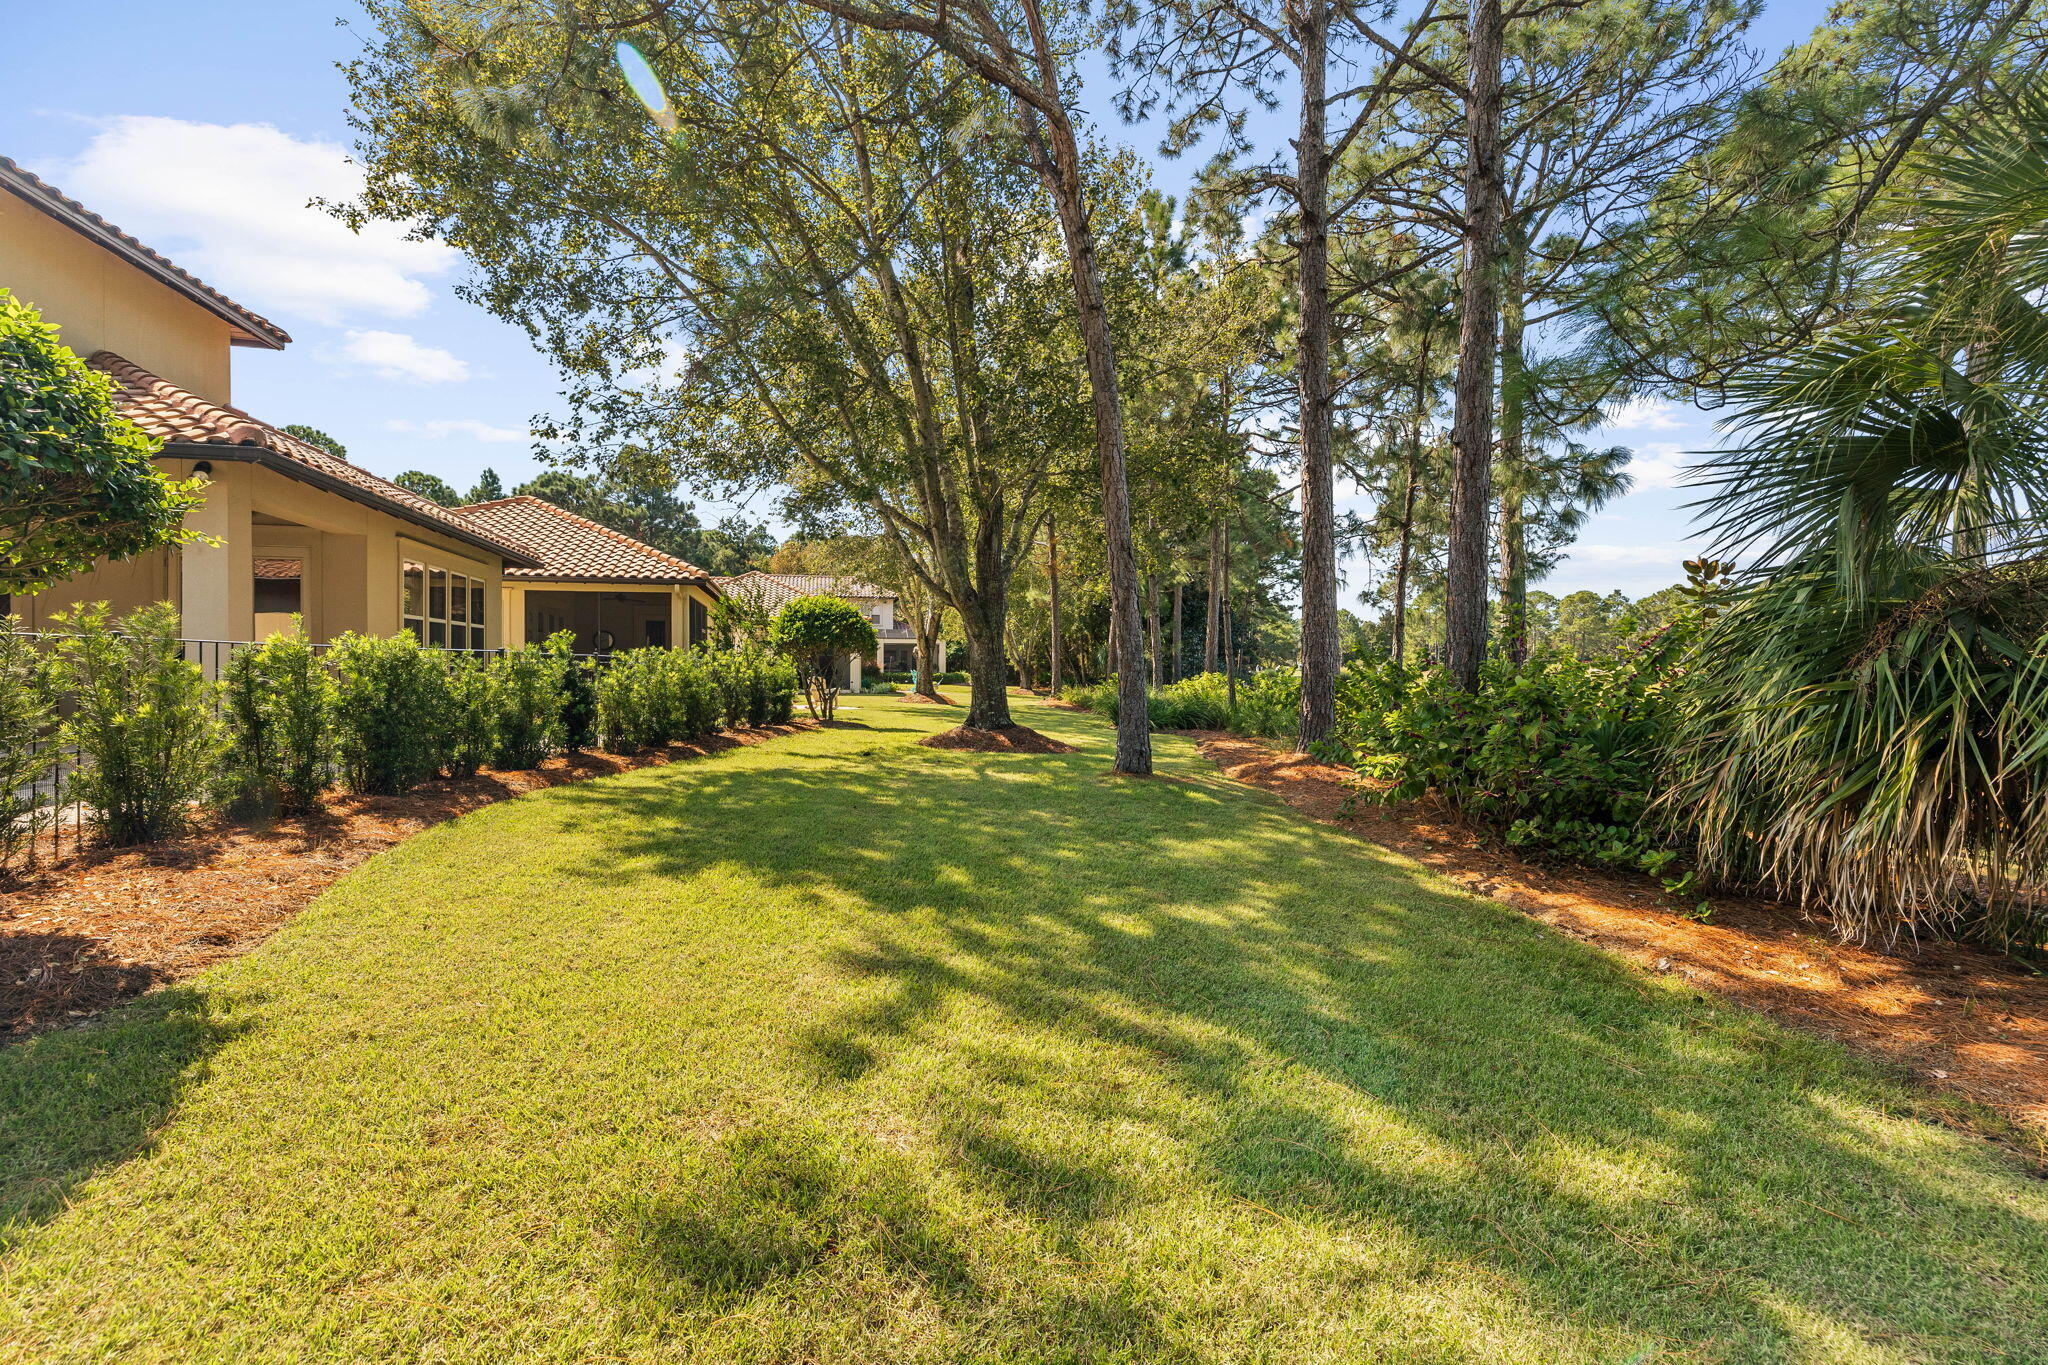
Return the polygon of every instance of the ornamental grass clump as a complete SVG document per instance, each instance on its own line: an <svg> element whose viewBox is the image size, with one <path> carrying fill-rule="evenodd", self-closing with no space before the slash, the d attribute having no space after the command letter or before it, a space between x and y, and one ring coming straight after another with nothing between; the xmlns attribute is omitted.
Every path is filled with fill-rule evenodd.
<svg viewBox="0 0 2048 1365"><path fill-rule="evenodd" d="M337 752L347 785L358 793L395 795L402 793L434 776L444 759L448 705L448 669L410 634L381 637L348 633L336 641L329 655L335 677L335 708Z"/></svg>
<svg viewBox="0 0 2048 1365"><path fill-rule="evenodd" d="M291 630L230 654L221 679L221 713L227 740L222 796L231 809L297 814L311 810L337 764L334 737L334 685L324 661L303 637L303 626L295 616Z"/></svg>
<svg viewBox="0 0 2048 1365"><path fill-rule="evenodd" d="M17 617L0 615L0 874L11 870L32 851L34 839L51 817L49 794L40 788L53 773L60 749L54 744L56 721L47 660L35 642L17 633L21 626Z"/></svg>
<svg viewBox="0 0 2048 1365"><path fill-rule="evenodd" d="M220 727L214 715L214 688L197 665L184 657L177 611L168 604L155 604L112 622L103 603L57 617L69 634L57 643L53 662L57 684L70 693L72 709L62 727L62 743L74 752L79 766L71 787L89 811L89 819L104 841L118 845L150 842L184 832L217 777L222 748Z"/></svg>

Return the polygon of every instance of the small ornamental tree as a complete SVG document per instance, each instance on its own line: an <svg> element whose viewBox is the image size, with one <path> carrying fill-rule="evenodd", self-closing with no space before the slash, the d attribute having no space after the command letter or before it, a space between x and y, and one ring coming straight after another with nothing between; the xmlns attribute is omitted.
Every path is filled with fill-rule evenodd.
<svg viewBox="0 0 2048 1365"><path fill-rule="evenodd" d="M151 460L162 445L115 412L111 381L59 343L57 329L4 288L0 288L0 595L31 593L87 570L100 558L124 559L193 538L182 528L183 515L200 501L198 482L170 480Z"/></svg>
<svg viewBox="0 0 2048 1365"><path fill-rule="evenodd" d="M811 716L824 722L832 719L837 693L833 680L836 665L849 654L872 655L878 644L873 626L857 608L842 598L820 595L794 598L777 613L768 630L771 644L795 664Z"/></svg>

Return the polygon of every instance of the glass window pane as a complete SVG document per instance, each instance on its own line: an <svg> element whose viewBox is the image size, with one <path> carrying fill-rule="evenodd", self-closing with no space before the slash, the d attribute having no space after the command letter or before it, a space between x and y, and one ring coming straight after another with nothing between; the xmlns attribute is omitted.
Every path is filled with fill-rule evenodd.
<svg viewBox="0 0 2048 1365"><path fill-rule="evenodd" d="M403 565L403 594L402 615L416 617L423 615L424 598L423 583L423 569L420 564L408 562Z"/></svg>
<svg viewBox="0 0 2048 1365"><path fill-rule="evenodd" d="M427 615L430 620L445 622L448 616L447 603L447 572L439 568L428 570L428 590Z"/></svg>
<svg viewBox="0 0 2048 1365"><path fill-rule="evenodd" d="M404 629L413 635L416 640L423 640L421 622L415 618L404 622Z"/></svg>
<svg viewBox="0 0 2048 1365"><path fill-rule="evenodd" d="M467 578L459 574L451 575L450 598L449 596L451 620L464 624L467 620L467 609L468 603Z"/></svg>
<svg viewBox="0 0 2048 1365"><path fill-rule="evenodd" d="M470 631L470 648L477 650L482 650L486 648L485 631L482 626L471 626Z"/></svg>
<svg viewBox="0 0 2048 1365"><path fill-rule="evenodd" d="M447 627L445 622L438 620L428 622L428 634L426 643L432 647L445 647L447 643Z"/></svg>
<svg viewBox="0 0 2048 1365"><path fill-rule="evenodd" d="M472 579L471 584L470 622L474 625L481 626L486 623L485 606L485 589L481 581Z"/></svg>

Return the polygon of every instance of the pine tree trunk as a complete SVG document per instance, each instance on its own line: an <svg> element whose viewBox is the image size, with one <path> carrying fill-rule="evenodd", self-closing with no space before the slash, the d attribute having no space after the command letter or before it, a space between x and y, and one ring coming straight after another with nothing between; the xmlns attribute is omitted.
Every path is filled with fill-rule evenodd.
<svg viewBox="0 0 2048 1365"><path fill-rule="evenodd" d="M1223 594L1222 523L1220 519L1212 523L1210 534L1203 656L1203 673L1214 673L1220 669L1222 601Z"/></svg>
<svg viewBox="0 0 2048 1365"><path fill-rule="evenodd" d="M1172 591L1172 613L1167 682L1171 683L1179 680L1182 663L1182 621L1184 613L1184 583L1176 579Z"/></svg>
<svg viewBox="0 0 2048 1365"><path fill-rule="evenodd" d="M1405 664L1406 620L1411 569L1414 517L1417 495L1420 430L1418 425L1415 434L1415 443L1411 445L1404 479L1405 485L1396 564L1390 656L1398 664Z"/></svg>
<svg viewBox="0 0 2048 1365"><path fill-rule="evenodd" d="M1458 371L1455 384L1452 442L1454 450L1446 588L1447 662L1451 678L1466 691L1476 690L1486 651L1487 570L1493 449L1493 410L1498 319L1497 280L1504 208L1501 127L1502 8L1499 0L1470 0L1467 118L1468 156L1465 181L1464 238Z"/></svg>
<svg viewBox="0 0 2048 1365"><path fill-rule="evenodd" d="M1160 619L1161 598L1158 574L1148 574L1146 578L1147 585L1147 605L1146 622L1150 660L1150 673L1151 685L1155 688L1163 683Z"/></svg>
<svg viewBox="0 0 2048 1365"><path fill-rule="evenodd" d="M1299 326L1297 364L1300 411L1302 549L1300 667L1302 682L1296 748L1303 750L1332 734L1335 722L1334 689L1341 659L1337 609L1334 478L1331 447L1333 415L1328 284L1328 165L1325 90L1330 13L1328 0L1296 0L1294 29L1300 60L1301 106L1297 150L1300 238L1298 252Z"/></svg>
<svg viewBox="0 0 2048 1365"><path fill-rule="evenodd" d="M1527 660L1525 491L1528 487L1526 437L1527 376L1524 351L1524 306L1519 244L1512 245L1505 265L1501 295L1500 414L1499 500L1501 521L1499 563L1501 654L1518 665Z"/></svg>
<svg viewBox="0 0 2048 1365"><path fill-rule="evenodd" d="M1052 695L1056 697L1061 693L1062 681L1059 561L1056 518L1048 514L1049 643L1049 684Z"/></svg>
<svg viewBox="0 0 2048 1365"><path fill-rule="evenodd" d="M1231 564L1230 531L1227 524L1224 529L1223 546L1224 575L1222 623L1225 643L1225 664L1227 695L1227 704L1233 712L1236 704L1238 660L1234 626L1233 593L1230 574Z"/></svg>

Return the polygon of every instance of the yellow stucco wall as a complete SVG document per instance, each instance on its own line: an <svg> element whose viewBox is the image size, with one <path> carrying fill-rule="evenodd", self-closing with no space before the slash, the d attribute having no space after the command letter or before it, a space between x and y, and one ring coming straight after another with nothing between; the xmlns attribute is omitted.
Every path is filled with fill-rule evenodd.
<svg viewBox="0 0 2048 1365"><path fill-rule="evenodd" d="M11 194L0 191L0 284L39 309L44 319L59 326L62 343L84 358L101 349L112 350L141 366L214 402L230 403L230 324Z"/></svg>
<svg viewBox="0 0 2048 1365"><path fill-rule="evenodd" d="M188 524L219 537L219 546L194 545L97 570L13 603L29 629L51 629L51 615L77 603L105 600L117 614L162 599L171 601L184 611L184 631L189 638L247 640L254 634L254 559L260 556L292 556L304 560L303 613L310 638L325 641L350 630L388 635L400 629L401 566L408 558L483 580L490 604L503 600L501 560L488 552L251 463L216 458L204 505L189 516ZM486 612L486 641L493 648L505 642L507 626L503 613ZM160 463L177 478L190 475L190 462L166 459Z"/></svg>

